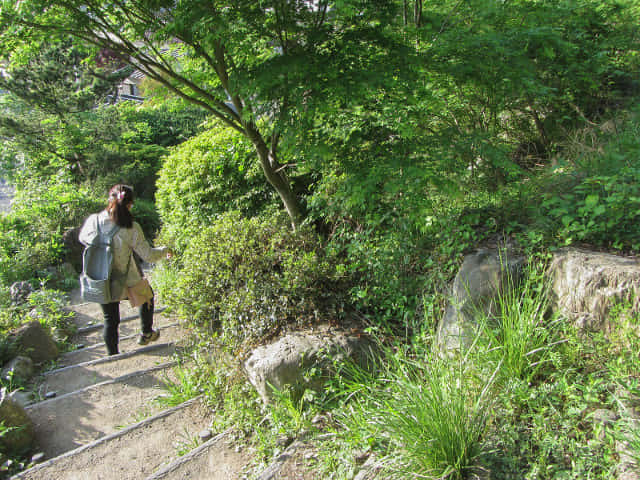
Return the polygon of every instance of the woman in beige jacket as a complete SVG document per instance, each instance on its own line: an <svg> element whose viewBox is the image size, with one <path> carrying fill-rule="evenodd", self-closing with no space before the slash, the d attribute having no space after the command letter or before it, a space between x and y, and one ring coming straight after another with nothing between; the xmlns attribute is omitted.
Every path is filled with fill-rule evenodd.
<svg viewBox="0 0 640 480"><path fill-rule="evenodd" d="M104 316L104 339L109 356L118 353L118 331L120 320L119 301L127 298L127 288L135 286L143 279L142 273L133 256L133 251L145 261L153 263L163 258L171 258L171 251L165 247L152 248L146 240L139 224L134 221L130 211L134 201L133 190L130 186L119 184L111 188L106 209L89 217L85 222L79 234L79 240L86 245L95 234L96 222L94 216L97 216L97 221L100 231L109 232L118 227L111 244L113 253L111 295L116 301L106 304L101 304ZM159 338L159 332L152 329L154 309L153 292L150 300L140 306L141 333L138 339L139 345L145 345Z"/></svg>

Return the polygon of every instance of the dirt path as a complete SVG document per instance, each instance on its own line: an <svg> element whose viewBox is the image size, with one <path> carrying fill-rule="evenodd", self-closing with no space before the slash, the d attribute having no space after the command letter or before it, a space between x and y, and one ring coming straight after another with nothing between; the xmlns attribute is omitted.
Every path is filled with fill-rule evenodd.
<svg viewBox="0 0 640 480"><path fill-rule="evenodd" d="M45 453L45 461L17 475L11 479L49 480L54 479L111 479L144 480L161 479L228 480L242 477L252 458L249 453L236 448L223 433L211 440L200 434L210 426L212 413L198 398L170 408L161 398L169 396L165 385L174 378L175 354L180 349L187 332L178 319L159 310L154 317L154 327L160 329L161 335L157 342L141 348L136 342L140 322L132 311L122 308L123 320L120 327L121 354L108 358L101 336L101 313L95 305L78 303L76 294L71 296L77 302L69 307L76 315L79 332L73 343L84 345L82 349L60 356L59 368L42 375L35 388L42 400L27 407L27 412L35 424L38 450ZM47 392L56 396L45 400Z"/></svg>

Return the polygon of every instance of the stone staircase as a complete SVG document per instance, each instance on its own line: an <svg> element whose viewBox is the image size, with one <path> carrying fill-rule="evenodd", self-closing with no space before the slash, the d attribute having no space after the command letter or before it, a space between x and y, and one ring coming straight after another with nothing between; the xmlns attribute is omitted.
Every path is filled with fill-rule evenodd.
<svg viewBox="0 0 640 480"><path fill-rule="evenodd" d="M252 459L248 453L236 451L225 433L208 439L206 433L211 421L211 413L201 398L192 399L180 405L168 409L158 398L167 395L166 384L174 378L175 355L187 333L176 317L167 314L160 308L156 309L153 327L160 330L160 339L142 348L136 343L139 327L138 315L125 302L121 302L120 354L108 357L102 338L102 314L98 305L79 303L76 295L72 295L72 305L78 330L74 343L83 347L59 357L57 368L42 375L36 389L39 400L25 408L34 423L37 439L37 449L45 454L45 461L11 478L37 480L124 479L200 479L223 480L245 478L242 472Z"/></svg>

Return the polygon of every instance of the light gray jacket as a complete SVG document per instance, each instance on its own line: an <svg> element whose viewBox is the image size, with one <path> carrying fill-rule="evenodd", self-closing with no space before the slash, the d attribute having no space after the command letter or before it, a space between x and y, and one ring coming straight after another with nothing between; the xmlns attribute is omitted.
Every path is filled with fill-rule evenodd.
<svg viewBox="0 0 640 480"><path fill-rule="evenodd" d="M144 261L153 263L163 258L168 251L167 247L152 248L145 238L140 225L134 221L131 228L121 228L114 236L112 242L113 258L111 290L113 298L127 299L126 287L135 285L143 278L133 258L134 250ZM106 210L104 210L87 218L79 234L79 241L86 245L96 236L94 216L97 215L100 231L105 232L111 231L115 226Z"/></svg>

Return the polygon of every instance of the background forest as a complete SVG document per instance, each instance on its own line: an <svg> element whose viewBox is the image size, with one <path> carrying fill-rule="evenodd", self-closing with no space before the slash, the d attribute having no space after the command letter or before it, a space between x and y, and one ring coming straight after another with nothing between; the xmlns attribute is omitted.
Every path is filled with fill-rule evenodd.
<svg viewBox="0 0 640 480"><path fill-rule="evenodd" d="M635 0L370 1L47 1L0 2L1 81L0 86L0 174L17 188L11 211L0 216L0 361L11 355L6 333L25 319L26 309L10 305L9 286L26 279L38 290L31 303L52 308L78 280L61 266L70 258L62 236L104 205L107 189L118 181L133 185L138 196L133 211L149 237L175 250L175 260L156 269L155 286L164 302L192 323L202 344L238 359L252 346L287 329L326 319L338 323L356 320L370 333L378 335L388 352L376 379L354 370L335 380L322 394L283 392L265 423L254 396L238 377L233 361L211 365L194 349L191 360L198 365L175 390L178 397L203 388L214 404L227 410L218 427L236 425L269 456L277 449L277 436L308 428L316 412L335 412L336 437L319 466L336 478L352 478L354 451L374 451L387 456L396 475L467 478L482 464L497 478L609 478L616 461L611 438L600 439L586 416L597 403L616 403L606 384L637 378L639 363L631 354L639 339L624 331L625 343L580 343L573 332L558 329L532 338L551 348L545 372L527 367L507 379L454 360L454 369L431 355L429 346L452 279L465 255L482 245L511 244L531 258L531 283L539 282L549 251L568 244L635 255L640 248L640 7ZM386 425L366 420L408 411L419 421L446 417L446 412L426 411L444 401L431 393L450 382L461 389L452 393L465 413L440 425L411 427L400 421ZM142 72L141 102L117 102L116 87L135 71ZM444 424L467 435L450 453L423 455L435 445L454 444ZM65 341L66 318L54 308L45 322ZM634 435L621 420L619 435Z"/></svg>

